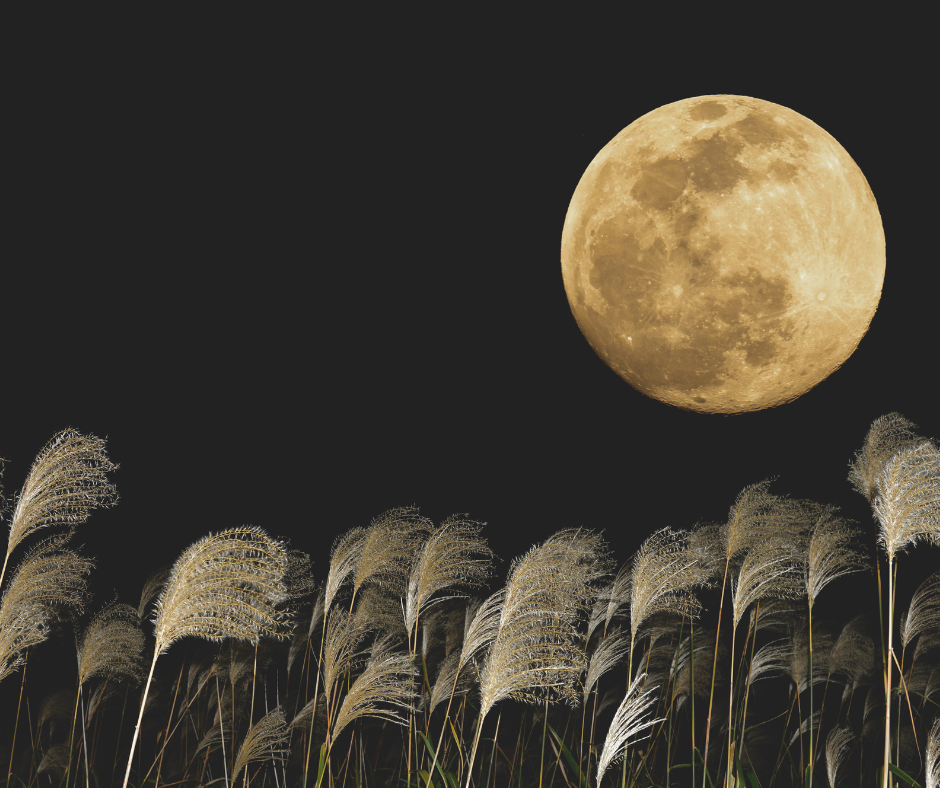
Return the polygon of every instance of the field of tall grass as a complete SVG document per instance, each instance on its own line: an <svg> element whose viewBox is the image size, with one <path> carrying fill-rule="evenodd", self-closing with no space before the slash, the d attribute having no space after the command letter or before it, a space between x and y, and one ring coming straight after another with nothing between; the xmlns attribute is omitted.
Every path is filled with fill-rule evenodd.
<svg viewBox="0 0 940 788"><path fill-rule="evenodd" d="M329 555L316 562L260 528L239 527L207 535L185 549L171 567L153 567L136 600L90 600L87 583L95 561L71 546L71 536L98 509L117 500L103 440L68 429L58 434L39 452L20 491L0 504L10 530L0 581L0 779L5 786L408 786L654 786L707 788L793 786L940 786L940 570L926 575L903 605L896 604L898 579L912 550L933 551L940 545L940 448L896 412L876 419L849 463L846 490L863 495L872 511L871 523L852 523L831 503L789 498L766 480L742 488L723 522L654 530L627 561L616 558L601 534L583 528L558 531L513 560L500 580L481 524L459 514L435 524L414 508L392 509L336 538ZM72 689L49 693L43 679L44 649L74 654ZM868 593L838 594L847 583Z"/></svg>

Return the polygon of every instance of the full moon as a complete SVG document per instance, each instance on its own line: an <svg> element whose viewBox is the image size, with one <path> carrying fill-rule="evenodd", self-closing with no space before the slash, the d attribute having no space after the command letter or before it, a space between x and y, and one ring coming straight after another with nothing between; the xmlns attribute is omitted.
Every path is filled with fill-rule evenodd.
<svg viewBox="0 0 940 788"><path fill-rule="evenodd" d="M728 414L760 410L794 400L825 379L850 356L867 330L879 303L885 268L885 238L877 203L862 172L842 146L822 128L793 110L758 98L712 94L667 104L637 119L613 138L590 163L573 193L563 227L561 257L563 280L571 310L584 336L605 363L638 391L652 398L691 411Z"/></svg>

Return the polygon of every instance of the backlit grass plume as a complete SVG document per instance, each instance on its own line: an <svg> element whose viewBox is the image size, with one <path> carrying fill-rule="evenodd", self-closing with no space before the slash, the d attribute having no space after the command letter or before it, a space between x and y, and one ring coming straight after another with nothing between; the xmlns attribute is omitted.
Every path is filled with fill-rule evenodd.
<svg viewBox="0 0 940 788"><path fill-rule="evenodd" d="M410 679L415 671L411 657L401 652L387 653L369 661L362 672L352 684L343 701L332 727L330 740L334 741L344 728L356 719L366 716L375 717L400 724L407 724L407 719L398 712L410 708L413 699Z"/></svg>
<svg viewBox="0 0 940 788"><path fill-rule="evenodd" d="M358 559L351 575L354 597L366 583L376 585L388 592L402 596L408 581L409 572L424 539L433 528L433 522L419 515L416 507L401 507L386 511L371 523L358 546Z"/></svg>
<svg viewBox="0 0 940 788"><path fill-rule="evenodd" d="M576 624L591 594L591 585L606 569L607 561L603 541L597 535L581 530L566 530L557 533L512 563L499 610L499 618L494 630L486 627L494 636L485 658L480 677L481 701L479 719L468 771L469 780L484 718L498 700L512 698L531 703L563 699L575 704L579 698L576 685L586 662ZM486 601L475 618L483 614L488 618L493 611ZM476 645L472 641L464 647Z"/></svg>
<svg viewBox="0 0 940 788"><path fill-rule="evenodd" d="M918 444L922 439L915 432L916 426L895 411L875 419L872 424L862 446L851 463L848 478L855 489L872 504L878 492L877 481L885 465L899 449Z"/></svg>
<svg viewBox="0 0 940 788"><path fill-rule="evenodd" d="M1 588L8 560L14 549L29 535L45 527L62 524L73 527L85 521L93 508L110 506L116 503L118 498L115 486L107 481L106 473L120 467L110 462L105 452L105 441L92 435L84 436L73 429L69 428L56 434L37 455L22 487L15 497L6 554L0 576Z"/></svg>
<svg viewBox="0 0 940 788"><path fill-rule="evenodd" d="M92 677L105 676L116 681L129 681L137 685L143 676L143 653L146 643L143 633L139 629L137 612L132 606L114 601L107 605L92 617L88 624L78 636L76 641L79 681L72 721L73 733L78 706L81 700L83 686ZM85 726L83 721L82 728L83 744ZM72 732L69 747L71 752Z"/></svg>
<svg viewBox="0 0 940 788"><path fill-rule="evenodd" d="M655 702L652 689L640 692L646 674L640 673L633 681L620 705L615 713L606 737L599 761L596 785L599 786L608 767L624 755L626 745L635 739L638 734L663 720L659 719L651 720L645 718L645 713Z"/></svg>
<svg viewBox="0 0 940 788"><path fill-rule="evenodd" d="M940 630L940 571L927 578L916 590L911 600L907 614L902 616L900 623L900 631L903 647L906 648L915 637L931 630Z"/></svg>
<svg viewBox="0 0 940 788"><path fill-rule="evenodd" d="M428 536L410 573L404 608L406 630L410 638L414 631L420 612L430 604L434 595L453 587L478 587L483 585L491 570L492 553L481 534L481 524L463 519L456 515L446 520ZM447 597L437 597L436 601Z"/></svg>
<svg viewBox="0 0 940 788"><path fill-rule="evenodd" d="M145 646L145 639L137 624L137 611L128 604L113 602L94 615L79 637L77 645L79 684L83 684L94 676L107 676L115 680L139 683L143 676L142 654Z"/></svg>
<svg viewBox="0 0 940 788"><path fill-rule="evenodd" d="M654 533L644 541L635 556L632 565L632 579L630 600L631 658L639 627L656 613L668 612L687 618L697 617L702 607L691 589L707 584L708 574L695 553L688 548L686 532L675 531L667 527Z"/></svg>
<svg viewBox="0 0 940 788"><path fill-rule="evenodd" d="M855 546L856 541L861 535L860 529L853 527L850 522L837 516L837 508L829 506L823 509L813 527L808 546L804 570L805 591L811 608L821 591L834 580L852 573L863 571L867 566L865 557Z"/></svg>
<svg viewBox="0 0 940 788"><path fill-rule="evenodd" d="M71 533L46 538L28 550L9 581L0 604L0 680L14 672L23 662L22 654L27 649L44 641L48 636L52 625L62 609L81 612L86 596L86 577L94 565L93 561L64 548L71 535Z"/></svg>
<svg viewBox="0 0 940 788"><path fill-rule="evenodd" d="M164 566L151 573L144 582L137 611L139 619L143 620L147 608L156 598L163 588L172 568L171 566Z"/></svg>
<svg viewBox="0 0 940 788"><path fill-rule="evenodd" d="M124 781L126 788L150 684L158 657L180 638L190 635L218 641L229 637L257 642L260 636L285 637L289 635L288 619L280 606L290 597L284 576L288 565L288 553L283 545L257 527L241 527L206 536L189 547L175 563L155 605L155 639L154 654L143 696Z"/></svg>
<svg viewBox="0 0 940 788"><path fill-rule="evenodd" d="M853 731L849 726L839 726L831 730L826 739L825 749L827 774L830 788L838 788L839 784L837 779L839 770L850 750L855 738Z"/></svg>
<svg viewBox="0 0 940 788"><path fill-rule="evenodd" d="M940 788L940 717L936 717L928 737L926 749L926 788Z"/></svg>
<svg viewBox="0 0 940 788"><path fill-rule="evenodd" d="M288 731L284 713L281 707L276 707L252 726L246 734L238 750L233 771L233 784L239 773L253 761L287 755L288 751L287 745Z"/></svg>

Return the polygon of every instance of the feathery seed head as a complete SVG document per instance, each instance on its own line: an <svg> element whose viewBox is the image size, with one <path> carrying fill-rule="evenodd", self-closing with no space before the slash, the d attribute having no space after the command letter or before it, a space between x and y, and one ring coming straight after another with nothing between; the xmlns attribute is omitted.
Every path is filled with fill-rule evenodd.
<svg viewBox="0 0 940 788"><path fill-rule="evenodd" d="M873 504L877 493L877 481L885 465L898 450L914 445L924 440L915 433L916 426L896 412L892 412L876 419L872 424L862 446L851 463L848 479L857 491Z"/></svg>
<svg viewBox="0 0 940 788"><path fill-rule="evenodd" d="M240 745L233 770L233 775L238 775L250 762L263 758L268 758L287 755L289 751L287 745L288 729L282 708L278 706L263 717L251 727Z"/></svg>
<svg viewBox="0 0 940 788"><path fill-rule="evenodd" d="M148 576L144 583L137 612L139 619L143 620L147 607L158 595L164 586L172 568L171 566L165 566L156 570Z"/></svg>
<svg viewBox="0 0 940 788"><path fill-rule="evenodd" d="M733 615L735 628L750 604L764 598L799 598L803 592L802 558L799 544L786 537L765 537L762 541L751 545L737 575L732 580Z"/></svg>
<svg viewBox="0 0 940 788"><path fill-rule="evenodd" d="M361 717L369 716L401 724L407 724L407 718L401 715L398 710L408 711L414 700L412 687L416 672L411 656L397 653L384 655L368 662L364 670L352 685L342 703L331 735L334 740L348 724Z"/></svg>
<svg viewBox="0 0 940 788"><path fill-rule="evenodd" d="M816 520L809 541L804 568L804 583L810 607L814 604L816 598L825 586L839 577L864 570L867 566L866 558L854 545L855 540L861 535L861 531L851 526L848 521L836 516L837 507L825 507Z"/></svg>
<svg viewBox="0 0 940 788"><path fill-rule="evenodd" d="M656 702L651 689L641 690L646 675L641 673L633 681L615 714L607 734L599 761L596 785L599 786L608 767L623 756L625 745L643 731L664 720L661 719L651 720L645 718L646 711Z"/></svg>
<svg viewBox="0 0 940 788"><path fill-rule="evenodd" d="M144 674L143 657L145 638L138 626L137 612L132 606L114 601L94 615L77 642L78 654L79 685L83 684L90 678L98 674L120 681L125 679L138 684Z"/></svg>
<svg viewBox="0 0 940 788"><path fill-rule="evenodd" d="M940 449L929 440L900 449L885 464L877 479L877 493L872 505L879 525L879 542L891 560L901 551L921 540L940 545Z"/></svg>
<svg viewBox="0 0 940 788"><path fill-rule="evenodd" d="M916 590L911 600L907 614L902 618L900 629L904 648L906 648L915 637L930 630L940 629L940 571L927 578Z"/></svg>
<svg viewBox="0 0 940 788"><path fill-rule="evenodd" d="M690 618L697 617L701 609L700 603L692 592L692 588L704 586L708 583L708 571L699 560L699 556L688 548L686 531L673 531L667 527L656 532L644 541L634 558L632 566L632 580L630 604L631 643L635 642L638 629L652 614L666 612Z"/></svg>
<svg viewBox="0 0 940 788"><path fill-rule="evenodd" d="M92 435L85 436L68 427L51 438L34 460L23 486L17 495L11 520L7 551L7 557L24 538L42 528L58 524L67 524L73 527L85 521L93 508L113 506L118 500L116 487L106 479L106 474L120 467L110 462L105 453L105 441Z"/></svg>
<svg viewBox="0 0 940 788"><path fill-rule="evenodd" d="M287 552L282 544L255 526L230 529L202 538L188 548L174 564L165 585L157 598L154 622L157 654L162 654L178 639L188 635L214 640L230 637L255 642L262 636L288 637L290 629L286 614L279 607L289 599L284 576L288 562Z"/></svg>
<svg viewBox="0 0 940 788"><path fill-rule="evenodd" d="M940 717L937 717L934 722L929 734L926 749L926 788L940 788Z"/></svg>
<svg viewBox="0 0 940 788"><path fill-rule="evenodd" d="M407 584L411 566L420 550L422 543L433 528L433 522L419 515L416 507L401 507L386 511L372 522L365 532L358 547L359 554L354 571L351 576L354 593L358 593L365 583L369 583L401 596Z"/></svg>
<svg viewBox="0 0 940 788"><path fill-rule="evenodd" d="M505 588L485 601L474 618L463 649L465 655L491 642L480 677L481 713L484 717L497 701L509 697L526 702L564 699L575 705L581 696L575 687L587 663L575 624L593 592L590 586L607 568L598 566L606 557L602 540L590 532L578 529L560 531L513 562Z"/></svg>
<svg viewBox="0 0 940 788"><path fill-rule="evenodd" d="M95 562L63 547L71 537L71 533L46 538L27 551L6 587L0 606L0 681L13 672L23 663L22 652L47 638L51 627L65 608L81 613L86 597L86 577L93 567Z"/></svg>
<svg viewBox="0 0 940 788"><path fill-rule="evenodd" d="M493 554L480 534L483 525L478 523L461 519L459 515L450 516L439 528L433 530L427 539L410 573L404 611L406 629L409 635L413 633L420 611L430 603L433 595L452 587L474 588L482 586L491 572Z"/></svg>

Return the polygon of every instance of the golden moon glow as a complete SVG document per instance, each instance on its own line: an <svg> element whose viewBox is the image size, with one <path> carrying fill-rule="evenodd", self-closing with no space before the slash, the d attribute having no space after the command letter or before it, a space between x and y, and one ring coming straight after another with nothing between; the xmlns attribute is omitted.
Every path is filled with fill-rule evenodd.
<svg viewBox="0 0 940 788"><path fill-rule="evenodd" d="M836 140L812 121L785 107L747 96L715 95L681 100L650 112L626 127L597 154L582 176L569 205L562 236L562 273L568 300L581 331L606 364L641 393L688 410L719 413L754 411L792 401L826 378L852 354L868 327L879 302L885 267L885 239L877 203L861 170Z"/></svg>

